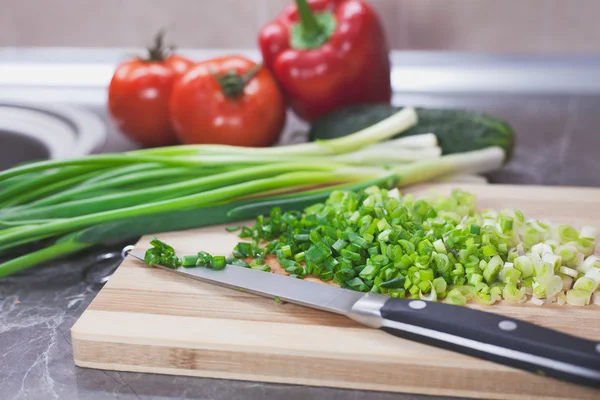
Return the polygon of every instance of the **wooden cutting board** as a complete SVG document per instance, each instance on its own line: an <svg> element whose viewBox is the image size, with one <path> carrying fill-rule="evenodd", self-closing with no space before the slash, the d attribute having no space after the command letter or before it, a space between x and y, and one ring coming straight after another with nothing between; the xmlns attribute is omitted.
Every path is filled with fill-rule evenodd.
<svg viewBox="0 0 600 400"><path fill-rule="evenodd" d="M75 364L81 367L115 370L360 389L496 399L600 399L600 391L556 381L455 353L397 338L377 330L363 327L345 317L289 304L279 304L270 299L207 284L147 266L128 256L71 330ZM530 217L600 226L600 189L461 184L460 187L477 195L479 207L519 207ZM473 306L600 341L600 306L577 307L552 305L526 305ZM222 226L156 235L184 254L203 250L226 256L239 240L235 233L227 233ZM448 193L458 185L415 186L409 190L417 195L432 188L441 193ZM135 248L148 249L148 237L143 237Z"/></svg>

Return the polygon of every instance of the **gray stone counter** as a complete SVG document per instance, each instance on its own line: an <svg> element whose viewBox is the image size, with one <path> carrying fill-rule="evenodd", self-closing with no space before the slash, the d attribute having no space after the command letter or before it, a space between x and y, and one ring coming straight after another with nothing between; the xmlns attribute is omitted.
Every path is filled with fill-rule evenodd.
<svg viewBox="0 0 600 400"><path fill-rule="evenodd" d="M272 384L106 371L76 368L73 361L69 330L102 287L84 283L82 273L92 254L84 254L71 259L58 261L0 281L0 399L91 399L169 399L182 398L205 399L294 399L347 400L355 399L378 400L434 399L426 396L354 391ZM530 184L600 186L600 160L597 155L600 147L600 97L593 94L578 95L545 93L534 95L488 94L481 92L474 94L450 93L446 94L412 93L396 95L401 104L437 107L464 107L489 111L507 119L517 131L517 144L514 160L502 170L489 176L491 182ZM107 145L107 151L118 151L121 141L113 131Z"/></svg>

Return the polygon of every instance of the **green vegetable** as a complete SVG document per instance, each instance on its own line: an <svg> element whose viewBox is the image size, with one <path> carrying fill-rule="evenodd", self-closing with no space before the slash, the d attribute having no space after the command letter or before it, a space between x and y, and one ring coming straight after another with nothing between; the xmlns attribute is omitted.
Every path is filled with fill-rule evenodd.
<svg viewBox="0 0 600 400"><path fill-rule="evenodd" d="M519 289L515 283L508 283L504 288L503 293L503 297L508 301L512 303L518 303L522 302L526 295L524 286Z"/></svg>
<svg viewBox="0 0 600 400"><path fill-rule="evenodd" d="M566 302L571 305L578 306L585 306L589 304L591 297L591 293L587 291L583 290L571 289L566 292Z"/></svg>
<svg viewBox="0 0 600 400"><path fill-rule="evenodd" d="M498 146L505 150L508 161L512 156L514 145L514 133L512 128L505 120L486 114L463 110L453 110L416 108L418 116L418 123L401 134L401 138L430 133L434 133L444 154L450 154L476 150L492 146ZM312 124L309 133L309 140L314 141L343 137L354 132L358 129L363 129L385 119L402 109L401 107L384 104L378 105L356 105L337 110L319 119Z"/></svg>
<svg viewBox="0 0 600 400"><path fill-rule="evenodd" d="M464 305L466 304L468 299L461 293L461 291L456 288L452 288L454 289L450 290L444 300L445 303L456 305Z"/></svg>
<svg viewBox="0 0 600 400"><path fill-rule="evenodd" d="M197 255L188 255L181 257L177 256L173 247L161 241L154 237L149 243L153 246L146 251L144 261L149 265L160 265L175 269L182 266L186 268L203 267L218 270L225 268L227 261L225 256L214 256L204 251L200 251ZM233 260L231 264L246 267L246 262L241 265ZM270 269L263 268L267 265L260 269L264 271L269 271Z"/></svg>
<svg viewBox="0 0 600 400"><path fill-rule="evenodd" d="M220 270L226 267L226 257L224 256L213 256L210 264L210 268L217 270Z"/></svg>
<svg viewBox="0 0 600 400"><path fill-rule="evenodd" d="M145 262L149 265L159 264L171 268L176 268L182 265L182 260L176 256L175 251L171 246L153 237L150 243L153 247L147 250L145 254Z"/></svg>
<svg viewBox="0 0 600 400"><path fill-rule="evenodd" d="M187 267L196 266L196 265L198 261L198 256L190 255L192 256L184 256L182 260L182 265L183 267Z"/></svg>
<svg viewBox="0 0 600 400"><path fill-rule="evenodd" d="M406 276L399 276L401 277L394 278L388 281L384 282L382 282L379 286L380 288L385 289L390 289L403 288L406 280Z"/></svg>
<svg viewBox="0 0 600 400"><path fill-rule="evenodd" d="M386 141L391 137L412 127L418 121L414 109L406 108L377 123L343 138L269 148L249 148L217 145L177 146L147 149L118 154L93 155L77 159L45 161L26 164L0 172L0 205L0 252L13 251L26 244L44 239L43 246L50 246L48 251L34 252L0 265L0 278L28 268L45 261L108 242L132 240L144 234L241 221L268 212L276 205L284 210L301 209L324 200L335 190L360 190L375 184L385 188L403 186L461 172L486 172L499 168L505 156L499 148L493 147L480 151L439 157L433 135L423 135ZM389 229L376 232L364 232L348 243L360 248L374 241L385 242L393 239ZM416 155L412 146L417 143L424 151ZM348 248L350 257L356 259L356 251ZM305 254L293 256L304 262ZM322 276L327 277L331 271L324 271ZM579 241L583 247L589 244Z"/></svg>
<svg viewBox="0 0 600 400"><path fill-rule="evenodd" d="M252 237L253 243L239 243L234 250L235 257L243 257L252 253L261 266L265 257L275 255L286 272L298 278L314 275L324 281L332 280L341 287L357 291L383 293L393 297L418 297L430 301L442 300L451 304L463 305L470 300L490 306L503 298L512 303L523 303L531 293L538 304L557 301L586 303L581 291L588 293L587 302L600 280L600 262L597 256L590 256L579 265L586 276L565 281L558 273L568 271L578 272L562 265L563 259L553 252L561 249L544 242L527 245L520 241L524 233L534 229L557 237L573 231L569 226L555 227L533 220L527 222L520 211L477 210L474 195L456 189L448 196L437 195L416 199L409 195L402 196L398 190L372 186L358 191L338 190L332 192L326 200L300 210L282 211L276 207L271 210L270 217L260 215L243 236ZM565 295L562 290L565 285L573 289Z"/></svg>
<svg viewBox="0 0 600 400"><path fill-rule="evenodd" d="M593 279L585 277L584 277L577 279L577 280L573 286L573 289L585 291L591 293L596 290L597 284Z"/></svg>

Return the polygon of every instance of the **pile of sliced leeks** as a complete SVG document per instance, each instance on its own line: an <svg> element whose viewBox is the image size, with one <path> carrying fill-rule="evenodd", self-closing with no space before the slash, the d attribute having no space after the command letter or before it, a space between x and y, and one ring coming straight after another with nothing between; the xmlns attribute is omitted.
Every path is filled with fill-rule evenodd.
<svg viewBox="0 0 600 400"><path fill-rule="evenodd" d="M93 155L77 159L45 161L18 166L0 173L0 255L34 242L41 243L41 248L0 264L0 279L47 261L109 242L133 239L145 234L193 228L250 219L277 206L283 210L300 209L327 198L332 190L365 188L374 185L389 188L461 175L485 173L498 169L505 161L505 152L497 146L475 151L442 156L434 133L388 140L418 123L417 113L411 108L406 108L376 124L350 135L330 140L266 148L252 148L216 145L188 145L139 150L124 153Z"/></svg>

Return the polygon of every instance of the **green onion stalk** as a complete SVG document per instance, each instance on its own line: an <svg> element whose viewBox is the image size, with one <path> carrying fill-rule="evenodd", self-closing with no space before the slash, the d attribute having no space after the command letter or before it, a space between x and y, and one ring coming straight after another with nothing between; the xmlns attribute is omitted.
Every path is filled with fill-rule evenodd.
<svg viewBox="0 0 600 400"><path fill-rule="evenodd" d="M130 240L145 234L184 229L251 219L275 206L291 210L298 210L325 199L335 190L360 190L372 185L389 188L401 187L419 182L440 180L459 175L485 173L499 168L506 158L502 149L494 147L459 154L443 155L434 134L392 138L418 124L417 114L413 108L405 108L388 118L348 136L335 139L266 148L253 148L218 145L192 145L145 149L116 154L91 155L74 159L43 161L17 166L0 173L0 254L19 250L20 246L41 242L41 249L0 264L0 278L36 266L43 262L119 239ZM577 249L587 244L582 241Z"/></svg>

